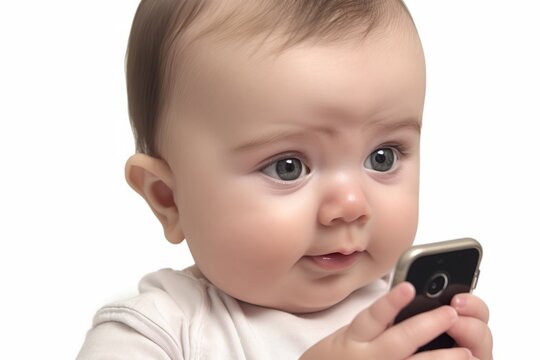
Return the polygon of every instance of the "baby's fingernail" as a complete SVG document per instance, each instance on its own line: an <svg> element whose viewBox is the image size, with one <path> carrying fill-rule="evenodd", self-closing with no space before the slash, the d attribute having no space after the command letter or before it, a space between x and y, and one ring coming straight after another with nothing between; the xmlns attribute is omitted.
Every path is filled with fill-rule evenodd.
<svg viewBox="0 0 540 360"><path fill-rule="evenodd" d="M457 320L459 316L457 310L450 306L442 306L438 311L445 312L448 320L452 323L453 323Z"/></svg>
<svg viewBox="0 0 540 360"><path fill-rule="evenodd" d="M461 309L465 308L466 304L467 301L465 297L457 296L453 299L452 303L453 307L458 310Z"/></svg>
<svg viewBox="0 0 540 360"><path fill-rule="evenodd" d="M408 282L404 282L402 286L401 284L401 293L407 295L412 293L413 294L415 293L415 289L413 285L412 284Z"/></svg>

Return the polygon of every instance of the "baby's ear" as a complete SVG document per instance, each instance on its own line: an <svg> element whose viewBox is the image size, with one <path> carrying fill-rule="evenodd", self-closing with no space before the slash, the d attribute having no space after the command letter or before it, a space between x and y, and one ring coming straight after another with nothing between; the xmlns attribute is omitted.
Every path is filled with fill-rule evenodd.
<svg viewBox="0 0 540 360"><path fill-rule="evenodd" d="M125 170L126 179L129 185L146 200L152 210L163 226L165 236L169 242L176 244L180 242L185 238L180 223L178 208L175 202L174 191L174 176L168 164L163 160L159 159L143 154L138 153L130 157L126 163Z"/></svg>

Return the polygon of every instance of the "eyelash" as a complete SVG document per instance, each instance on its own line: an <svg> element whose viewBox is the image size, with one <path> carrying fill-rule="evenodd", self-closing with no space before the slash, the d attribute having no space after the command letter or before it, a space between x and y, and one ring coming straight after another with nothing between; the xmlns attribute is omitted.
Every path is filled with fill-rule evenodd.
<svg viewBox="0 0 540 360"><path fill-rule="evenodd" d="M310 166L308 161L304 155L298 152L291 151L293 152L287 152L278 154L268 159L261 163L257 168L258 171L261 171L270 165L277 162L281 160L284 160L290 158L295 158L301 161L307 168L311 170L311 166Z"/></svg>
<svg viewBox="0 0 540 360"><path fill-rule="evenodd" d="M389 148L395 149L398 153L400 157L400 159L402 158L406 158L409 154L408 146L407 148L404 144L394 143L387 143L385 144L379 145L374 151L376 151L380 149Z"/></svg>

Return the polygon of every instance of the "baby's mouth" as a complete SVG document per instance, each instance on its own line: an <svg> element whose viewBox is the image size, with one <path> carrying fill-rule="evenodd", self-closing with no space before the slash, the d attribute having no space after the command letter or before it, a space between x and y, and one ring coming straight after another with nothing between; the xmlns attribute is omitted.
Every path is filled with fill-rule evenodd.
<svg viewBox="0 0 540 360"><path fill-rule="evenodd" d="M343 270L348 268L355 264L361 254L362 253L357 251L349 254L345 254L338 252L315 256L309 256L308 258L319 267L325 270L330 271L334 271Z"/></svg>

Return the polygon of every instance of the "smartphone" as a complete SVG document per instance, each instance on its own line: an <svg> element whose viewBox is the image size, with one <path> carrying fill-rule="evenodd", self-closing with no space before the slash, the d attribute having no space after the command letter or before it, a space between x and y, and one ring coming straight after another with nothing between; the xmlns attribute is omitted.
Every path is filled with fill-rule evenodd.
<svg viewBox="0 0 540 360"><path fill-rule="evenodd" d="M482 255L482 248L479 242L471 238L458 239L414 246L405 251L399 259L392 277L391 285L392 287L403 281L409 281L416 289L416 295L413 301L404 308L396 317L394 323L398 323L414 315L437 308L442 305L449 305L454 295L460 293L471 292L476 286L480 272L479 268ZM449 348L454 346L454 341L446 332L420 348L417 352L442 348Z"/></svg>

